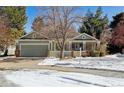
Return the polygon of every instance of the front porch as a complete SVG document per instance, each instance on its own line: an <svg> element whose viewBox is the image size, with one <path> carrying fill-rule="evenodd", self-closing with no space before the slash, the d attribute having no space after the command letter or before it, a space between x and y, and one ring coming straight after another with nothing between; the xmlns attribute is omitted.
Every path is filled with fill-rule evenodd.
<svg viewBox="0 0 124 93"><path fill-rule="evenodd" d="M81 34L80 35L75 37L71 39L68 39L66 42L64 50L64 56L67 57L65 56L71 57L75 57L79 56L77 57L82 56L90 56L90 51L93 51L98 49L99 47L100 41L93 37L85 33ZM50 43L49 56L52 56L59 57L60 53L60 50L58 46L56 41L51 41Z"/></svg>
<svg viewBox="0 0 124 93"><path fill-rule="evenodd" d="M95 41L82 41L76 40L78 41L74 40L76 41L70 41L66 43L64 51L64 56L67 57L73 57L86 56L90 56L90 51L95 50L99 47L98 46L99 43ZM56 42L51 42L50 46L51 44L52 46L50 48L48 55L48 56L52 56L59 57L60 53L60 51L58 47Z"/></svg>

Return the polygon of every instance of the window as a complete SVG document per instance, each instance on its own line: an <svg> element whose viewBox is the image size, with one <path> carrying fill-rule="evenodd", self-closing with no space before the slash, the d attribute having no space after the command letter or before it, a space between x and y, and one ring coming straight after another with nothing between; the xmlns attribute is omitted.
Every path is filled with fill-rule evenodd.
<svg viewBox="0 0 124 93"><path fill-rule="evenodd" d="M36 34L33 34L33 38L36 38Z"/></svg>
<svg viewBox="0 0 124 93"><path fill-rule="evenodd" d="M74 51L75 48L75 44L72 44L72 48Z"/></svg>
<svg viewBox="0 0 124 93"><path fill-rule="evenodd" d="M56 47L56 51L57 49L59 52L60 49L58 44L56 43L55 42Z"/></svg>
<svg viewBox="0 0 124 93"><path fill-rule="evenodd" d="M72 49L76 51L79 51L81 47L82 51L83 49L83 44L81 43L73 43L72 45Z"/></svg>
<svg viewBox="0 0 124 93"><path fill-rule="evenodd" d="M82 39L86 39L86 35L85 37L83 34Z"/></svg>

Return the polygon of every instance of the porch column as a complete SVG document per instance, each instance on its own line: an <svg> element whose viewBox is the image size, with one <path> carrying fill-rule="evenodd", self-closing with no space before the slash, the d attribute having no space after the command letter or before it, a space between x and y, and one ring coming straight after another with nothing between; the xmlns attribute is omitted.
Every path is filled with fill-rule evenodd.
<svg viewBox="0 0 124 93"><path fill-rule="evenodd" d="M87 50L86 49L86 43L87 42L83 41L83 51Z"/></svg>
<svg viewBox="0 0 124 93"><path fill-rule="evenodd" d="M73 50L71 49L72 47L72 42L69 41L69 51Z"/></svg>
<svg viewBox="0 0 124 93"><path fill-rule="evenodd" d="M96 48L94 41L92 44L92 49L95 50Z"/></svg>
<svg viewBox="0 0 124 93"><path fill-rule="evenodd" d="M101 48L100 47L100 41L97 41L97 49Z"/></svg>
<svg viewBox="0 0 124 93"><path fill-rule="evenodd" d="M54 52L56 49L56 43L54 41Z"/></svg>
<svg viewBox="0 0 124 93"><path fill-rule="evenodd" d="M51 52L53 50L52 46L53 46L52 42L53 43L51 40Z"/></svg>

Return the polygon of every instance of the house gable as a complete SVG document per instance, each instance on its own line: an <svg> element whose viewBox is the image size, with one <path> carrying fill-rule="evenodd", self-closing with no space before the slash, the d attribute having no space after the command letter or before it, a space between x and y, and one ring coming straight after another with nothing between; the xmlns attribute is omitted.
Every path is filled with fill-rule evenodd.
<svg viewBox="0 0 124 93"><path fill-rule="evenodd" d="M48 37L40 33L32 31L32 32L29 33L20 38L21 39L48 39Z"/></svg>
<svg viewBox="0 0 124 93"><path fill-rule="evenodd" d="M79 35L71 39L74 40L97 40L97 39L85 33L83 33Z"/></svg>

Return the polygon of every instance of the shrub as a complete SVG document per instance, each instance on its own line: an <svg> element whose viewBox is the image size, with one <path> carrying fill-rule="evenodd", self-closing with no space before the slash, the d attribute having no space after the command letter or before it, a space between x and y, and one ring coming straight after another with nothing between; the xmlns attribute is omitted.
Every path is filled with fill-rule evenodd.
<svg viewBox="0 0 124 93"><path fill-rule="evenodd" d="M99 57L100 55L100 51L94 51L94 53L95 57Z"/></svg>
<svg viewBox="0 0 124 93"><path fill-rule="evenodd" d="M104 52L100 52L100 56L99 54L100 57L105 56L105 53Z"/></svg>
<svg viewBox="0 0 124 93"><path fill-rule="evenodd" d="M98 51L94 50L96 51L91 51L91 53L90 53L92 57L99 57L100 55L100 51Z"/></svg>

